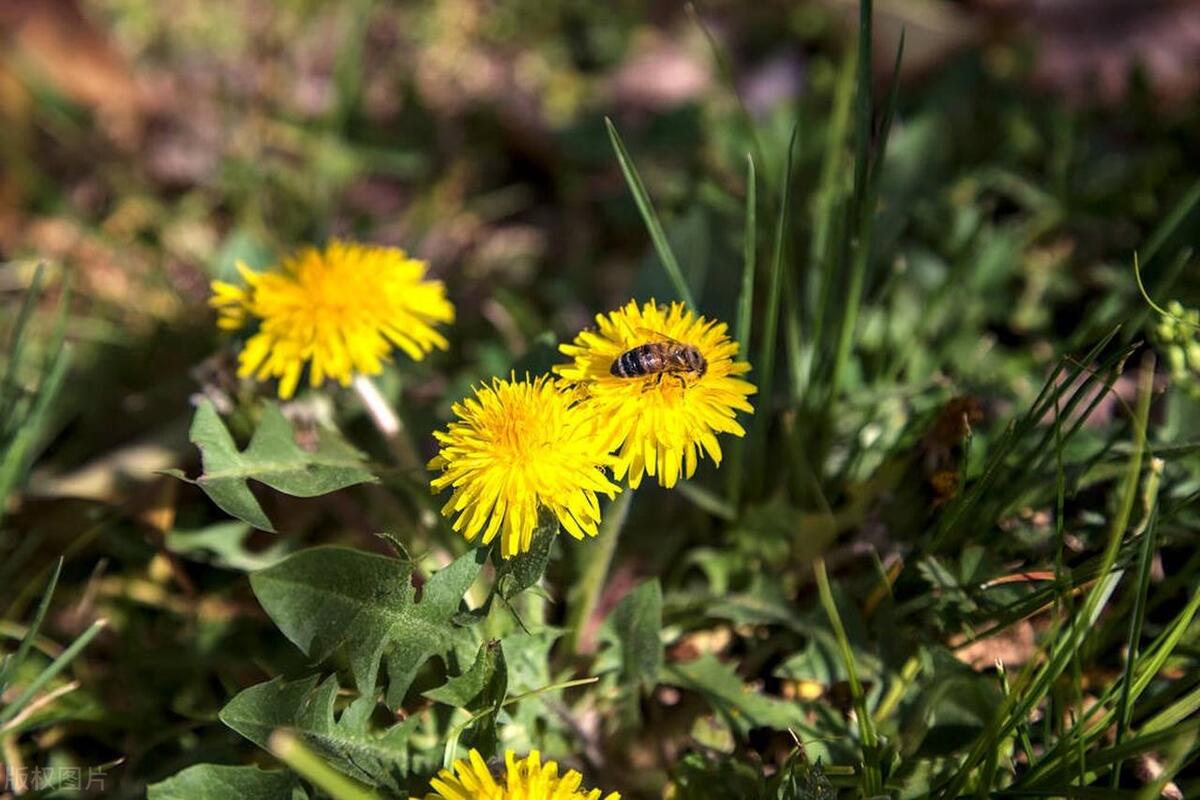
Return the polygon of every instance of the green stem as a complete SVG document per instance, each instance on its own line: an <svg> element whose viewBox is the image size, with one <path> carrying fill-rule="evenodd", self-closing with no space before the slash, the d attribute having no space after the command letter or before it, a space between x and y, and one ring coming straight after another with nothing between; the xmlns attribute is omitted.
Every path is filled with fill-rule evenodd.
<svg viewBox="0 0 1200 800"><path fill-rule="evenodd" d="M848 681L857 719L863 758L863 792L866 797L873 797L881 794L883 785L881 772L878 762L878 739L874 726L874 719L867 706L866 695L858 676L852 648L834 598L823 558L819 558L812 564L820 600L832 628L847 673Z"/></svg>
<svg viewBox="0 0 1200 800"><path fill-rule="evenodd" d="M583 652L584 632L595 610L617 547L619 536L628 515L634 492L626 488L609 506L600 527L596 543L586 551L590 559L586 564L578 584L577 593L571 601L568 611L567 626L569 633L570 650L574 655Z"/></svg>
<svg viewBox="0 0 1200 800"><path fill-rule="evenodd" d="M333 769L315 753L299 741L293 732L278 728L271 735L268 741L268 746L272 753L295 771L327 793L336 800L379 800L379 795L367 787Z"/></svg>

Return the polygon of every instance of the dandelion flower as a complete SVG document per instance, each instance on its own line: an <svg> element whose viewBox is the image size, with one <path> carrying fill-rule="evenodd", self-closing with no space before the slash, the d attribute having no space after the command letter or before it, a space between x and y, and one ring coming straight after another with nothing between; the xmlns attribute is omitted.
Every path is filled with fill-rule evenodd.
<svg viewBox="0 0 1200 800"><path fill-rule="evenodd" d="M618 452L614 473L618 479L627 476L630 487L637 488L644 474L655 476L663 487L673 487L681 475L691 478L705 452L719 465L723 454L716 435L722 432L742 436L746 433L735 417L737 412L754 412L747 398L757 390L752 384L738 377L749 371L750 364L735 360L739 345L728 337L726 325L694 314L678 303L665 308L652 301L640 306L634 300L608 315L596 315L597 327L581 332L571 344L560 345L560 350L574 361L554 368L564 383L575 386L605 427L609 449ZM694 347L706 362L705 370L631 378L611 374L615 360L628 350L653 342Z"/></svg>
<svg viewBox="0 0 1200 800"><path fill-rule="evenodd" d="M418 361L434 348L445 349L448 342L433 326L454 321L454 310L440 281L425 280L426 264L395 248L334 241L322 250L307 248L285 260L276 271L258 273L239 263L245 287L214 280L210 304L219 311L219 327L234 331L256 322L258 326L239 354L239 375L261 379L279 378L279 397L286 399L293 395L307 364L310 384L314 389L330 378L347 387L356 374L378 375L394 347Z"/></svg>
<svg viewBox="0 0 1200 800"><path fill-rule="evenodd" d="M537 750L519 761L511 750L506 753L504 775L495 777L478 751L471 749L467 759L455 760L452 769L442 769L430 783L436 794L427 794L426 800L601 800L602 791L598 789L586 790L581 788L582 775L572 769L559 778L557 762L551 761L543 763ZM619 793L605 794L603 800L620 800Z"/></svg>
<svg viewBox="0 0 1200 800"><path fill-rule="evenodd" d="M475 390L474 396L452 406L458 420L434 434L442 447L428 467L441 473L430 482L437 493L451 486L453 493L441 512L447 516L458 515L452 527L471 541L479 537L485 545L501 532L501 553L505 559L529 550L541 508L551 511L565 530L577 539L596 535L600 514L597 492L613 496L620 488L609 480L601 468L611 461L592 416L579 406L570 395L559 391L546 375L532 381L498 380Z"/></svg>

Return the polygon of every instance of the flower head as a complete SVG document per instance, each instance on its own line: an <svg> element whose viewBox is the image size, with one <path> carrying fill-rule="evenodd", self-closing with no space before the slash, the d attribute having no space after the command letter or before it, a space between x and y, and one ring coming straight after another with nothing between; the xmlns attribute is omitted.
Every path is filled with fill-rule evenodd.
<svg viewBox="0 0 1200 800"><path fill-rule="evenodd" d="M757 390L752 384L738 377L751 369L747 362L734 361L739 345L728 337L726 325L694 314L676 302L666 309L652 301L640 306L632 300L621 309L596 316L597 328L581 332L571 344L560 345L560 350L574 361L554 368L564 383L574 385L604 425L609 449L619 451L614 471L618 479L628 475L629 486L637 488L645 472L656 477L662 486L674 487L680 474L690 479L705 451L718 465L723 457L716 433L745 434L734 413L754 411L746 398ZM633 374L638 371L613 366L622 354L644 345L654 345L676 351L675 372L653 371L630 378L615 373Z"/></svg>
<svg viewBox="0 0 1200 800"><path fill-rule="evenodd" d="M308 247L282 262L277 270L260 274L239 263L245 287L214 280L210 304L219 311L219 327L235 330L257 321L258 327L239 354L239 374L244 377L279 378L279 397L292 397L307 364L310 386L319 387L328 377L348 386L355 374L378 374L395 346L417 361L435 347L445 349L448 342L433 326L454 321L454 308L446 298L443 283L425 279L426 264L395 248L333 241L322 250Z"/></svg>
<svg viewBox="0 0 1200 800"><path fill-rule="evenodd" d="M502 532L501 554L507 558L529 550L541 508L551 511L565 530L577 539L596 535L600 514L597 492L613 496L619 489L601 470L610 460L593 418L567 394L559 391L545 375L531 382L495 379L452 408L457 420L435 435L441 446L438 456L429 462L429 468L441 473L430 482L436 492L452 487L454 492L441 511L447 516L458 514L453 527L471 541L481 534L484 545Z"/></svg>
<svg viewBox="0 0 1200 800"><path fill-rule="evenodd" d="M581 789L582 775L573 769L559 778L557 762L551 761L542 763L538 752L534 751L519 761L511 750L506 753L504 775L495 777L479 753L472 748L467 759L455 760L452 770L442 769L430 783L436 794L427 794L426 800L601 800L602 791L598 789L587 790ZM604 796L603 800L620 800L620 793L613 792Z"/></svg>

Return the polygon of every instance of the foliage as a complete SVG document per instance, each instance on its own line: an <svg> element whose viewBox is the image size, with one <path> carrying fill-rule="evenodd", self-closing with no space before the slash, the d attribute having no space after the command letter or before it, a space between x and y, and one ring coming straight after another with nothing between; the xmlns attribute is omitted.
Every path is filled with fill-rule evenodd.
<svg viewBox="0 0 1200 800"><path fill-rule="evenodd" d="M279 491L298 497L314 497L375 479L361 462L361 455L331 434L322 434L317 445L310 452L297 445L295 433L276 405L268 403L264 408L262 417L247 448L240 453L211 402L204 401L199 406L191 426L190 439L202 451L203 473L193 481L224 511L262 530L275 531L247 484L247 479L257 480ZM182 473L174 471L173 476L188 480Z"/></svg>
<svg viewBox="0 0 1200 800"><path fill-rule="evenodd" d="M735 799L1195 795L1198 734L1200 412L1196 408L1197 97L1164 108L1136 81L1120 108L1033 92L1044 51L969 4L931 4L922 15L966 14L990 42L982 51L932 55L923 25L865 1L853 27L822 6L679 9L522 3L176 4L103 0L96 19L39 17L93 43L46 59L36 35L13 33L20 56L0 55L3 121L0 248L8 258L1 307L11 331L0 372L0 747L7 781L36 774L42 794L88 796L61 783L66 769L102 768L104 797L424 798L434 774L475 748L486 759L536 751L624 798ZM456 403L487 378L545 374L565 361L556 348L629 299L678 301L728 326L757 390L744 438L721 436L722 453L672 489L647 483L602 505L599 536L575 540L542 508L529 551L512 558L453 532L423 470ZM264 272L289 251L335 238L396 243L426 262L458 310L446 352L386 364L371 390L321 387L280 405L275 386L238 377L232 354L244 343L217 333L205 288L243 261ZM114 51L175 90L146 107L119 94L97 99L72 81L70 64L119 72Z"/></svg>

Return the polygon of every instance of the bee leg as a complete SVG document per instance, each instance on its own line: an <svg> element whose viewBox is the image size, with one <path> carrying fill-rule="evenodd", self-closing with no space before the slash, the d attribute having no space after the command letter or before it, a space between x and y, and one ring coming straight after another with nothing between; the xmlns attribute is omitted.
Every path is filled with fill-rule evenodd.
<svg viewBox="0 0 1200 800"><path fill-rule="evenodd" d="M681 389L685 389L688 388L687 380L684 375L677 373L673 373L673 377L679 380Z"/></svg>

